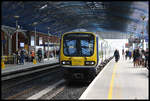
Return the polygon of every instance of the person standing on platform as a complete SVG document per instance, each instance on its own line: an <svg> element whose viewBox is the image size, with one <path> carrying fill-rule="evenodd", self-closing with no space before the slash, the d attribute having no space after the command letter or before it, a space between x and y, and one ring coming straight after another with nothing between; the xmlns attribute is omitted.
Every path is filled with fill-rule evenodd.
<svg viewBox="0 0 150 101"><path fill-rule="evenodd" d="M138 66L140 66L141 58L140 50L138 48L137 51L137 62Z"/></svg>
<svg viewBox="0 0 150 101"><path fill-rule="evenodd" d="M28 52L29 51L25 50L25 61L28 62L29 60Z"/></svg>
<svg viewBox="0 0 150 101"><path fill-rule="evenodd" d="M35 54L33 50L31 52L31 61L32 63L35 55Z"/></svg>
<svg viewBox="0 0 150 101"><path fill-rule="evenodd" d="M132 52L130 50L128 53L129 58L130 60L132 56Z"/></svg>
<svg viewBox="0 0 150 101"><path fill-rule="evenodd" d="M134 67L137 66L139 66L139 60L140 56L139 49L135 49L133 53L133 57Z"/></svg>
<svg viewBox="0 0 150 101"><path fill-rule="evenodd" d="M18 57L17 55L18 59L18 64L21 64L21 50L18 51Z"/></svg>
<svg viewBox="0 0 150 101"><path fill-rule="evenodd" d="M137 66L136 57L137 59L137 52L136 51L138 50L134 49L133 54L133 59L134 67Z"/></svg>
<svg viewBox="0 0 150 101"><path fill-rule="evenodd" d="M19 64L19 61L18 63L19 59L19 55L18 51L15 52L16 56L16 64Z"/></svg>

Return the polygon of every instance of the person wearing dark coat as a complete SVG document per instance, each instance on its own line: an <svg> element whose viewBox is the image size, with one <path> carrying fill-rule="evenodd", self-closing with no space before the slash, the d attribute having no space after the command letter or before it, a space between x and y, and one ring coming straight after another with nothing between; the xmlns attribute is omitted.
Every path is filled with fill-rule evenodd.
<svg viewBox="0 0 150 101"><path fill-rule="evenodd" d="M41 62L42 58L42 50L40 49L39 48L37 53L38 57L38 61Z"/></svg>
<svg viewBox="0 0 150 101"><path fill-rule="evenodd" d="M145 54L145 68L146 66L149 70L149 51L147 47Z"/></svg>
<svg viewBox="0 0 150 101"><path fill-rule="evenodd" d="M23 48L20 53L20 64L24 64L25 54L25 50Z"/></svg>
<svg viewBox="0 0 150 101"><path fill-rule="evenodd" d="M115 60L117 63L120 57L119 51L116 49L114 53Z"/></svg>

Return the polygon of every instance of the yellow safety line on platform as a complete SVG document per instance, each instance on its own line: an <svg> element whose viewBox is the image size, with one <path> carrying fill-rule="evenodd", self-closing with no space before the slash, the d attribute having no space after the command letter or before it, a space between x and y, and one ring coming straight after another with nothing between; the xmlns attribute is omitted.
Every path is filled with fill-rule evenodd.
<svg viewBox="0 0 150 101"><path fill-rule="evenodd" d="M108 99L112 99L112 94L114 81L115 74L117 65L117 64L116 62L113 69L112 78L110 84L108 96Z"/></svg>

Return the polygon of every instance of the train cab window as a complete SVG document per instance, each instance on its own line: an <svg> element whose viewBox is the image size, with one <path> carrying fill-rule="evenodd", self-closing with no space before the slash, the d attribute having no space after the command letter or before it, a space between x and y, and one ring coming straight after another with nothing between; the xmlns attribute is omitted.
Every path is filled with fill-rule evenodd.
<svg viewBox="0 0 150 101"><path fill-rule="evenodd" d="M81 49L82 55L88 56L92 55L94 50L93 51L94 44L94 40L81 40Z"/></svg>
<svg viewBox="0 0 150 101"><path fill-rule="evenodd" d="M94 53L94 35L88 34L70 34L65 36L64 35L63 44L64 44L63 47L64 55L69 56L92 56Z"/></svg>
<svg viewBox="0 0 150 101"><path fill-rule="evenodd" d="M69 55L73 55L77 53L76 50L77 52L76 45L76 40L65 40L64 43L64 54Z"/></svg>

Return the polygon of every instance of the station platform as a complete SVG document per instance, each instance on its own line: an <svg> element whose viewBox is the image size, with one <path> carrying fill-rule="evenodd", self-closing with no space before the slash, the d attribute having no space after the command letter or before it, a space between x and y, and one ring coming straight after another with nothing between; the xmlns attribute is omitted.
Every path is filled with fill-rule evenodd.
<svg viewBox="0 0 150 101"><path fill-rule="evenodd" d="M57 58L49 58L49 61L48 59L44 59L43 61L39 63L38 61L37 64L33 64L33 62L26 62L22 65L18 64L5 64L5 68L3 69L1 69L1 74L4 75L4 74L12 72L21 70L25 69L32 68L39 66L50 64L58 63L59 61L59 59Z"/></svg>
<svg viewBox="0 0 150 101"><path fill-rule="evenodd" d="M132 59L130 60L126 60L121 57L121 59L116 63L114 58L109 62L97 76L88 87L80 97L79 99L83 100L84 99L149 99L149 72L147 68L143 67L134 67L133 64Z"/></svg>

